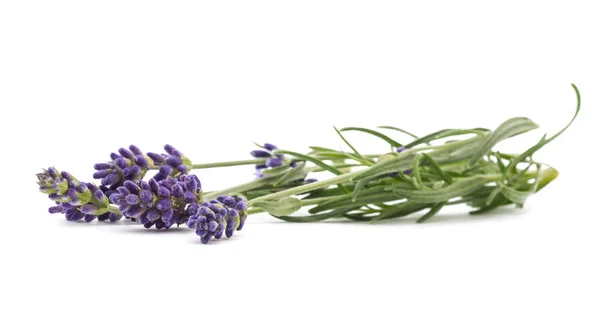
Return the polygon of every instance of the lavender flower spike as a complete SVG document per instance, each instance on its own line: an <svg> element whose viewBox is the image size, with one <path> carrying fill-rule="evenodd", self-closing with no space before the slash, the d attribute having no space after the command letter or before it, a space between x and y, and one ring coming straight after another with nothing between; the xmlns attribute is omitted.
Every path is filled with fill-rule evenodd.
<svg viewBox="0 0 600 327"><path fill-rule="evenodd" d="M228 238L232 236L235 230L241 230L248 215L247 208L247 200L242 196L232 196L222 195L213 200L199 204L195 203L189 206L188 211L190 218L188 222L188 227L195 230L201 241L204 244L208 243L212 238L219 239L224 235Z"/></svg>
<svg viewBox="0 0 600 327"><path fill-rule="evenodd" d="M98 171L92 176L96 179L100 179L102 184L114 190L123 184L125 180L134 181L139 180L143 178L148 169L152 167L154 163L149 157L145 156L141 150L134 145L130 145L128 149L122 148L116 153L111 154L111 161L107 163L98 163L93 166Z"/></svg>
<svg viewBox="0 0 600 327"><path fill-rule="evenodd" d="M163 147L168 154L147 153L148 157L152 159L156 165L161 165L158 173L152 178L158 181L163 180L169 176L176 177L182 174L187 174L192 168L192 163L190 159L185 156L178 150L168 144Z"/></svg>
<svg viewBox="0 0 600 327"><path fill-rule="evenodd" d="M109 201L105 194L95 185L91 183L83 183L79 181L66 172L59 173L55 168L49 168L42 173L37 175L41 192L48 194L50 199L55 201L56 205L49 208L50 213L60 213L65 214L67 220L71 221L84 220L91 223L94 219L116 221L123 216L117 213L109 212Z"/></svg>
<svg viewBox="0 0 600 327"><path fill-rule="evenodd" d="M119 187L116 192L110 195L110 201L119 206L119 210L127 217L142 224L147 228L151 228L153 226L158 229L168 228L175 224L179 225L187 222L190 216L187 211L188 207L201 201L202 197L201 183L197 176L181 174L176 178L168 176L163 180L159 181L152 179L148 182L142 181L126 181L123 186Z"/></svg>

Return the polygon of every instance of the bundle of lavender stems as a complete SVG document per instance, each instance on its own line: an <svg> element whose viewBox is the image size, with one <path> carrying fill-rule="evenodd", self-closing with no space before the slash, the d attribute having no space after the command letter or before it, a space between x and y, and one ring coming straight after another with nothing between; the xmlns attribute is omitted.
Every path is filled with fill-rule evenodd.
<svg viewBox="0 0 600 327"><path fill-rule="evenodd" d="M259 146L245 160L210 163L195 163L172 145L164 146L165 153L145 153L133 145L111 154L109 161L95 164L93 177L98 183L80 181L69 173L50 167L37 174L39 189L55 203L48 209L51 214L63 214L68 221L100 221L109 223L128 219L149 228L163 230L184 225L195 231L201 243L209 243L211 239L229 238L242 229L250 214L266 213L287 222L313 222L329 219L345 219L373 223L381 220L396 219L419 213L418 223L426 222L446 206L465 204L473 208L472 214L481 214L508 205L522 206L527 198L542 189L558 176L557 170L532 158L535 153L563 133L575 119L580 110L580 95L576 86L572 85L577 97L576 112L569 124L553 136L543 138L520 154L504 153L493 149L501 141L537 128L537 124L527 118L520 117L508 119L493 130L482 128L460 129L445 129L420 137L397 127L381 126L378 130L356 127L334 129L350 151L343 151L311 145L309 153L301 153L278 148L269 142ZM254 166L255 179L236 186L211 192L203 192L201 180L191 172L202 169L243 165ZM390 151L378 154L362 154L343 135L347 132L361 132L388 144ZM407 135L413 140L403 145L391 137L391 133ZM310 176L319 172L329 172L333 177L318 181ZM296 213L304 207L303 214Z"/></svg>

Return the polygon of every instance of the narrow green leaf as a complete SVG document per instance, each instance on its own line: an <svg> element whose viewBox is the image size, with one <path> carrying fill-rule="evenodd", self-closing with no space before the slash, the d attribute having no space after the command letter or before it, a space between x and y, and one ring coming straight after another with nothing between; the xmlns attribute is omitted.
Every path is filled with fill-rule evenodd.
<svg viewBox="0 0 600 327"><path fill-rule="evenodd" d="M444 207L447 202L441 202L432 206L430 210L424 215L415 222L419 223L423 223L435 215Z"/></svg>
<svg viewBox="0 0 600 327"><path fill-rule="evenodd" d="M470 158L472 154L480 145L484 141L484 136L476 136L468 139L451 143L436 147L433 151L429 152L430 156L441 164L453 162L458 162ZM398 154L395 158L378 163L358 173L352 180L357 181L364 178L368 178L401 171L411 168L414 157L416 154L417 149L411 149Z"/></svg>
<svg viewBox="0 0 600 327"><path fill-rule="evenodd" d="M418 139L418 136L407 131L396 127L390 126L379 126L378 128L386 129L395 130L410 136L416 139Z"/></svg>
<svg viewBox="0 0 600 327"><path fill-rule="evenodd" d="M274 201L258 201L253 203L253 207L260 208L264 210L270 214L276 216L285 216L295 212L302 207L302 201L293 197L289 197Z"/></svg>
<svg viewBox="0 0 600 327"><path fill-rule="evenodd" d="M536 191L537 192L544 188L546 186L552 181L558 177L559 173L557 170L551 167L549 167L541 171L539 178L539 182L538 187Z"/></svg>
<svg viewBox="0 0 600 327"><path fill-rule="evenodd" d="M278 175L283 173L289 170L290 167L286 165L285 165L277 167L264 169L261 172L262 174L267 175Z"/></svg>
<svg viewBox="0 0 600 327"><path fill-rule="evenodd" d="M392 146L398 148L398 147L402 147L402 144L392 139L386 135L384 134L370 129L357 127L345 127L340 130L341 132L346 131L358 131L373 135L383 140Z"/></svg>
<svg viewBox="0 0 600 327"><path fill-rule="evenodd" d="M371 181L368 179L364 179L357 182L352 194L352 201L356 201L356 199L358 196L360 192L364 187L366 185Z"/></svg>
<svg viewBox="0 0 600 327"><path fill-rule="evenodd" d="M339 130L335 127L334 128L335 130L338 135L344 142L347 146L351 148L355 155L363 161L368 161L368 159L364 158L351 144L351 143L346 140L346 139Z"/></svg>
<svg viewBox="0 0 600 327"><path fill-rule="evenodd" d="M275 187L291 182L299 180L303 180L307 175L308 174L305 170L306 163L305 162L301 162L295 167L286 172L282 177L273 184Z"/></svg>
<svg viewBox="0 0 600 327"><path fill-rule="evenodd" d="M452 184L452 179L448 174L444 172L439 163L428 154L429 153L422 152L422 154L423 158L427 161L438 175L448 184Z"/></svg>
<svg viewBox="0 0 600 327"><path fill-rule="evenodd" d="M491 204L496 198L501 191L501 190L499 187L492 190L486 199L485 204L486 206L490 206Z"/></svg>
<svg viewBox="0 0 600 327"><path fill-rule="evenodd" d="M432 185L432 189L435 190L439 189L444 186L445 182L443 181L438 181L436 182Z"/></svg>
<svg viewBox="0 0 600 327"><path fill-rule="evenodd" d="M339 217L343 215L347 210L343 209L341 210L335 210L328 212L324 213L305 216L290 216L284 215L280 216L274 215L274 217L288 222L315 222L325 220L332 217Z"/></svg>
<svg viewBox="0 0 600 327"><path fill-rule="evenodd" d="M528 157L532 156L536 152L544 146L554 140L570 127L578 115L580 111L581 105L581 99L579 91L575 84L571 84L576 94L577 102L576 110L574 115L568 124L556 134L549 138L544 137L536 144L521 154L517 158L512 159L506 170L506 173L512 173L517 164L523 161Z"/></svg>
<svg viewBox="0 0 600 327"><path fill-rule="evenodd" d="M315 151L320 152L339 152L336 150L332 149L323 147L315 146L310 146L309 148Z"/></svg>
<svg viewBox="0 0 600 327"><path fill-rule="evenodd" d="M472 166L487 153L497 144L503 140L529 131L538 128L539 126L528 118L520 117L516 117L508 120L501 124L500 126L487 136L485 141L479 150L475 152L469 162L469 166Z"/></svg>
<svg viewBox="0 0 600 327"><path fill-rule="evenodd" d="M377 216L371 218L370 223L374 223L378 221L383 220L402 217L424 209L428 207L428 204L413 202L415 201L408 201L401 203L391 207L383 211Z"/></svg>
<svg viewBox="0 0 600 327"><path fill-rule="evenodd" d="M302 160L311 162L320 167L335 174L336 175L341 175L342 173L337 169L336 168L329 165L321 160L314 157L291 151L278 149L279 150L274 150L275 155L276 154L287 154Z"/></svg>
<svg viewBox="0 0 600 327"><path fill-rule="evenodd" d="M451 136L463 135L468 134L474 134L481 135L489 130L486 129L477 128L475 129L447 129L441 130L420 138L406 145L405 147L410 149L420 144L426 143Z"/></svg>
<svg viewBox="0 0 600 327"><path fill-rule="evenodd" d="M413 173L414 177L415 185L417 189L422 189L426 188L421 178L420 171L420 164L422 156L422 153L417 153L414 158L413 161Z"/></svg>
<svg viewBox="0 0 600 327"><path fill-rule="evenodd" d="M403 196L412 201L424 203L437 203L447 201L453 198L470 194L483 186L488 182L492 181L490 177L486 176L476 176L455 181L454 183L446 187L436 190L431 190L427 189L421 190L413 190L398 188L393 188L393 192L399 196Z"/></svg>
<svg viewBox="0 0 600 327"><path fill-rule="evenodd" d="M539 184L542 171L540 166L538 163L537 168L538 172L534 183L529 190L525 191L516 190L512 187L505 185L504 184L500 185L500 190L505 197L509 200L519 205L523 205L525 201L528 197L536 192Z"/></svg>
<svg viewBox="0 0 600 327"><path fill-rule="evenodd" d="M322 168L335 174L336 175L341 175L342 173L337 169L316 158L306 155L295 152L284 150L275 150L274 153L279 154L287 154L298 158L307 161L311 162ZM343 185L339 184L338 183L338 187L346 193L350 193Z"/></svg>

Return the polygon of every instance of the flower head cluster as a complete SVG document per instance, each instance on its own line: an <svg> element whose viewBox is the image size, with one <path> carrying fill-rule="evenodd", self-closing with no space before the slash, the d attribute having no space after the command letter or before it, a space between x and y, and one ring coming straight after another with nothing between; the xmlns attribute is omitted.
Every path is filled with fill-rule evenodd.
<svg viewBox="0 0 600 327"><path fill-rule="evenodd" d="M119 187L116 192L110 195L110 201L119 206L119 210L127 217L139 222L147 228L154 226L158 229L168 228L175 224L179 225L188 221L189 217L186 209L189 205L201 201L202 197L201 183L197 176L181 174L176 178L168 176L160 182L152 178L149 182L141 181L134 182L126 181L123 186Z"/></svg>
<svg viewBox="0 0 600 327"><path fill-rule="evenodd" d="M68 173L63 171L59 173L56 169L51 167L38 174L38 183L41 192L48 194L50 199L55 201L56 205L49 208L49 213L60 213L65 214L67 220L71 221L75 221L83 219L88 222L92 221L96 218L101 221L106 220L115 221L120 219L122 215L108 211L109 205L109 201L102 190L92 183L86 183L80 182Z"/></svg>
<svg viewBox="0 0 600 327"><path fill-rule="evenodd" d="M133 145L130 145L129 150L124 148L119 149L118 153L113 153L110 155L111 161L107 163L98 163L93 166L97 171L93 176L93 178L101 180L101 184L113 190L122 185L126 181L136 181L142 179L149 167L153 166L153 162L143 154L139 148Z"/></svg>
<svg viewBox="0 0 600 327"><path fill-rule="evenodd" d="M195 230L197 235L201 237L201 242L205 244L209 242L211 238L220 239L224 234L228 239L232 236L235 230L241 230L248 215L246 199L241 196L229 196L223 195L214 200L200 204L193 204L189 206L188 211L190 218L188 222L188 227Z"/></svg>
<svg viewBox="0 0 600 327"><path fill-rule="evenodd" d="M167 144L164 148L167 154L146 153L153 160L155 165L161 165L159 172L152 178L158 181L166 179L169 176L175 177L181 174L187 174L191 170L192 166L191 160L183 155L180 151L176 149L172 146Z"/></svg>

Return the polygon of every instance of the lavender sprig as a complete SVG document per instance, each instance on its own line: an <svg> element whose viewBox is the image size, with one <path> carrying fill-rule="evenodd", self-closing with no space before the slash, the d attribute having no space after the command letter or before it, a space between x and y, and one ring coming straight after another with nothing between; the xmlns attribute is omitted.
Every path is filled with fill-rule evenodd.
<svg viewBox="0 0 600 327"><path fill-rule="evenodd" d="M118 158L133 160L127 152L121 152L113 158L114 166L100 169L105 178L114 173L120 178L115 182L111 176L100 188L88 183L81 183L65 172L61 173L51 168L38 175L39 189L60 205L51 208L50 212L65 213L68 220L109 219L106 213L123 214L149 228L153 226L160 229L185 223L199 235L202 243L207 243L214 238L231 237L235 230L240 230L249 214L266 212L282 220L293 222L310 222L333 218L346 218L358 221L376 221L407 216L420 211L427 210L416 222L423 222L434 216L445 206L464 203L477 209L474 213L481 213L510 204L522 207L526 199L543 188L559 175L555 169L532 159L535 153L563 133L573 122L579 113L581 101L577 88L573 85L577 98L577 110L569 124L553 136L544 138L518 156L492 150L496 144L506 139L529 131L539 127L533 121L522 117L509 119L493 130L479 128L469 129L444 129L419 138L396 127L382 127L414 136L415 140L405 145L378 131L365 128L349 127L335 131L352 151L348 152L313 146L308 154L278 149L273 144L265 144L262 150L256 150L251 153L256 159L194 165L178 151L170 146L164 147L168 154L147 154L153 163L162 165L157 176L148 182L127 180L125 169L133 167ZM244 165L256 164L262 176L254 181L203 195L198 177L184 174L191 169ZM346 131L357 131L375 136L389 144L393 150L383 154L361 154L341 133ZM306 175L313 172L329 172L336 176L309 184ZM308 207L308 216L290 216L302 207ZM120 208L108 204L107 197ZM233 197L221 194L240 194Z"/></svg>
<svg viewBox="0 0 600 327"><path fill-rule="evenodd" d="M91 183L84 183L80 182L67 172L59 172L55 168L51 167L37 175L38 179L38 184L42 193L48 194L49 198L54 201L56 205L49 208L49 212L53 214L58 213L65 214L66 220L73 221L84 220L89 223L95 219L102 221L109 220L112 222L119 220L122 216L119 212L110 206L108 198L105 195L97 186Z"/></svg>

